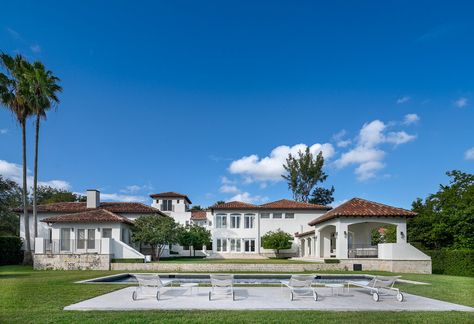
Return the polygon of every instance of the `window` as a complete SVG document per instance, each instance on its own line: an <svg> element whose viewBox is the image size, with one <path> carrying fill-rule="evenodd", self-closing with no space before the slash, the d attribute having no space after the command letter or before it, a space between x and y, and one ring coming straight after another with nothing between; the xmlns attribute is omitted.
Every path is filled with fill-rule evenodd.
<svg viewBox="0 0 474 324"><path fill-rule="evenodd" d="M262 219L266 219L270 218L270 213L261 213L260 216Z"/></svg>
<svg viewBox="0 0 474 324"><path fill-rule="evenodd" d="M253 228L254 226L254 214L246 214L244 220L244 228Z"/></svg>
<svg viewBox="0 0 474 324"><path fill-rule="evenodd" d="M240 252L241 250L241 240L239 239L230 239L230 251L233 252Z"/></svg>
<svg viewBox="0 0 474 324"><path fill-rule="evenodd" d="M112 238L112 229L110 228L103 228L102 231L102 238Z"/></svg>
<svg viewBox="0 0 474 324"><path fill-rule="evenodd" d="M187 246L183 246L183 250L188 251L190 249L189 246L185 245Z"/></svg>
<svg viewBox="0 0 474 324"><path fill-rule="evenodd" d="M240 228L240 224L241 216L240 214L233 214L231 215L230 216L230 228Z"/></svg>
<svg viewBox="0 0 474 324"><path fill-rule="evenodd" d="M294 213L285 213L285 219L294 219Z"/></svg>
<svg viewBox="0 0 474 324"><path fill-rule="evenodd" d="M179 198L177 201L177 204L181 203L180 202Z"/></svg>
<svg viewBox="0 0 474 324"><path fill-rule="evenodd" d="M77 249L85 249L86 235L85 229L78 229L77 232Z"/></svg>
<svg viewBox="0 0 474 324"><path fill-rule="evenodd" d="M255 239L244 239L244 252L255 252Z"/></svg>
<svg viewBox="0 0 474 324"><path fill-rule="evenodd" d="M216 228L227 228L227 216L225 215L216 215Z"/></svg>
<svg viewBox="0 0 474 324"><path fill-rule="evenodd" d="M226 252L227 250L227 239L218 239L216 240L217 246L217 252Z"/></svg>
<svg viewBox="0 0 474 324"><path fill-rule="evenodd" d="M88 229L87 232L87 248L90 249L95 249L95 229Z"/></svg>
<svg viewBox="0 0 474 324"><path fill-rule="evenodd" d="M161 209L163 211L173 211L173 209L172 200L162 200Z"/></svg>
<svg viewBox="0 0 474 324"><path fill-rule="evenodd" d="M60 235L60 239L61 239L60 243L60 247L61 251L70 251L71 247L71 240L70 238L71 228L61 228Z"/></svg>
<svg viewBox="0 0 474 324"><path fill-rule="evenodd" d="M282 213L273 213L273 218L276 219L281 219L282 217Z"/></svg>

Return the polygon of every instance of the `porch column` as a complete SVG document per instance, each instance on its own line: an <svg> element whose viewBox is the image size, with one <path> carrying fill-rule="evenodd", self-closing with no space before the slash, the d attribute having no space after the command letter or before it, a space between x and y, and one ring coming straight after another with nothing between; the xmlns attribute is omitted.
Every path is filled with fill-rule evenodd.
<svg viewBox="0 0 474 324"><path fill-rule="evenodd" d="M348 225L340 222L336 225L336 231L337 235L336 242L336 258L341 259L347 259L348 257Z"/></svg>
<svg viewBox="0 0 474 324"><path fill-rule="evenodd" d="M315 254L314 252L315 258L321 258L321 242L320 244L322 237L321 238L321 233L318 229L318 231L315 231Z"/></svg>
<svg viewBox="0 0 474 324"><path fill-rule="evenodd" d="M397 225L397 238L396 243L407 243L407 230L406 221L403 221Z"/></svg>

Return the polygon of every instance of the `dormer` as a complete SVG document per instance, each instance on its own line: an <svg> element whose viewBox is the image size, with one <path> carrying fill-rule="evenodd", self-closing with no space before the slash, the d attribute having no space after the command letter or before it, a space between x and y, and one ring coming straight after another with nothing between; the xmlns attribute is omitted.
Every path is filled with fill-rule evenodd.
<svg viewBox="0 0 474 324"><path fill-rule="evenodd" d="M189 210L189 205L193 203L190 200L186 195L175 192L164 192L162 193L152 194L149 196L153 199L152 206L158 209L163 212L167 213L171 213L173 212L177 213L186 212Z"/></svg>

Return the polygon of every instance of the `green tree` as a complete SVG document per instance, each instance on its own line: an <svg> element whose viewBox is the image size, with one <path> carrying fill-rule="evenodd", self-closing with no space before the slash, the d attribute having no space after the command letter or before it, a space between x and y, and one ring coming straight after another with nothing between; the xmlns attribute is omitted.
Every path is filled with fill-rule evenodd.
<svg viewBox="0 0 474 324"><path fill-rule="evenodd" d="M435 249L448 248L459 249L463 248L474 249L474 174L466 173L456 170L445 173L451 178L448 185L440 185L438 192L434 194L430 194L424 201L420 198L416 199L412 205L412 210L418 213L417 217L410 218L407 225L408 239L412 242L417 242L429 249Z"/></svg>
<svg viewBox="0 0 474 324"><path fill-rule="evenodd" d="M286 172L282 176L287 182L289 190L292 191L294 200L302 202L310 202L324 205L330 203L334 200L332 196L335 188L327 189L316 187L318 183L324 182L328 176L323 170L324 162L324 158L321 151L315 158L310 151L308 146L304 152L299 151L297 156L294 156L290 153L287 158L286 162L283 166Z"/></svg>
<svg viewBox="0 0 474 324"><path fill-rule="evenodd" d="M82 195L76 194L69 191L63 189L59 189L48 186L39 186L37 189L37 195L36 199L38 204L46 204L64 202L86 202L86 197Z"/></svg>
<svg viewBox="0 0 474 324"><path fill-rule="evenodd" d="M22 199L21 189L16 182L9 179L5 179L0 174L0 236L19 236L19 222L18 215L12 211L13 208L17 208L21 205Z"/></svg>
<svg viewBox="0 0 474 324"><path fill-rule="evenodd" d="M200 211L204 209L199 205L195 205L189 210L194 211Z"/></svg>
<svg viewBox="0 0 474 324"><path fill-rule="evenodd" d="M290 249L292 245L293 237L288 233L279 229L276 231L271 231L262 236L262 247L265 249L269 249L276 250L276 255L278 256L280 250L285 249Z"/></svg>
<svg viewBox="0 0 474 324"><path fill-rule="evenodd" d="M381 227L375 228L371 230L371 241L372 245L376 245L380 243L396 243L396 225L388 224Z"/></svg>
<svg viewBox="0 0 474 324"><path fill-rule="evenodd" d="M132 229L132 241L150 245L154 254L153 256L155 260L159 260L166 246L173 244L178 242L179 226L170 216L146 215L140 217L135 220L134 226Z"/></svg>
<svg viewBox="0 0 474 324"><path fill-rule="evenodd" d="M178 243L183 246L187 246L192 247L194 252L195 257L196 248L200 248L205 245L209 244L211 241L211 232L203 227L195 224L192 224L181 228L179 235ZM191 257L191 248L189 251Z"/></svg>
<svg viewBox="0 0 474 324"><path fill-rule="evenodd" d="M225 201L220 200L218 201L213 205L220 205L225 203Z"/></svg>
<svg viewBox="0 0 474 324"><path fill-rule="evenodd" d="M58 84L59 80L51 71L45 69L44 65L41 62L37 61L32 64L27 64L26 67L25 77L27 81L29 89L27 98L31 111L35 116L35 145L34 168L33 191L33 211L34 233L35 238L37 235L37 194L38 172L38 161L39 139L40 123L41 119L46 119L48 110L56 106L59 102L57 95L57 93L63 90Z"/></svg>
<svg viewBox="0 0 474 324"><path fill-rule="evenodd" d="M5 69L5 73L0 73L0 103L12 112L20 126L22 130L22 193L23 206L24 228L26 238L25 243L24 264L32 264L32 259L28 210L27 191L27 169L26 146L26 123L28 118L32 113L27 100L29 89L28 83L25 77L25 73L28 63L21 55L17 55L15 58L3 53L0 56L0 60Z"/></svg>

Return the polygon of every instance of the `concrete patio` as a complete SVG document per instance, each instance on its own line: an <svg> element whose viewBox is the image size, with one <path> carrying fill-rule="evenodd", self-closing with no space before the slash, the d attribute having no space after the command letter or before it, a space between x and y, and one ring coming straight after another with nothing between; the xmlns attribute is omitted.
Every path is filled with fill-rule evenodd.
<svg viewBox="0 0 474 324"><path fill-rule="evenodd" d="M405 302L397 302L393 295L382 296L380 302L374 302L371 297L366 291L355 288L338 296L331 296L331 288L317 288L319 297L318 301L308 298L298 298L293 301L289 301L289 290L276 287L239 287L235 288L236 296L236 301L225 297L217 297L211 301L208 300L209 287L200 287L191 295L189 289L178 287L168 288L162 291L159 302L153 297L144 297L136 301L131 298L134 287L129 287L64 307L67 310L115 310L119 311L134 310L266 310L312 310L335 311L468 311L473 312L474 308L469 307L405 293Z"/></svg>

